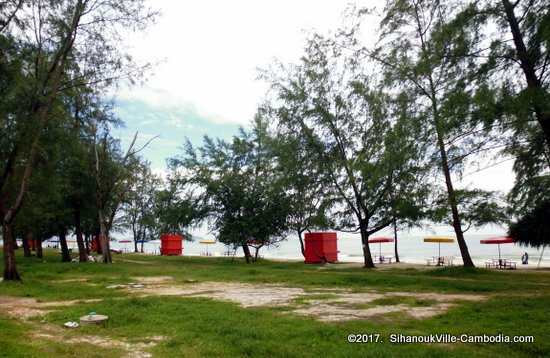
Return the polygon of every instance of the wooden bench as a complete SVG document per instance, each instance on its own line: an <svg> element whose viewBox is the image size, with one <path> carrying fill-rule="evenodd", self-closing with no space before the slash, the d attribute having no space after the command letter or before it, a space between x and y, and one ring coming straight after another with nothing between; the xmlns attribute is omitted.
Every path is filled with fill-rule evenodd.
<svg viewBox="0 0 550 358"><path fill-rule="evenodd" d="M505 265L504 266L505 269L517 269L516 262L512 261L506 261Z"/></svg>
<svg viewBox="0 0 550 358"><path fill-rule="evenodd" d="M491 262L486 262L486 268L508 269L517 269L517 264L515 261L499 260L495 260L495 259Z"/></svg>
<svg viewBox="0 0 550 358"><path fill-rule="evenodd" d="M453 262L453 257L439 257L435 256L430 259L426 259L428 267L429 266L433 264L437 266L442 266L446 265L448 266L452 266Z"/></svg>
<svg viewBox="0 0 550 358"><path fill-rule="evenodd" d="M379 255L381 256L376 255L375 254L373 262L374 261L381 264L386 263L391 264L392 262L393 256L389 256Z"/></svg>

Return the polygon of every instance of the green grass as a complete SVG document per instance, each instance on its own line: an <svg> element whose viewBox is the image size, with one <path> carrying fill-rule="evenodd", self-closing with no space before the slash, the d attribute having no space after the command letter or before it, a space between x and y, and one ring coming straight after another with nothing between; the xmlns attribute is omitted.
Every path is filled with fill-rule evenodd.
<svg viewBox="0 0 550 358"><path fill-rule="evenodd" d="M297 262L273 262L264 260L248 265L241 260L221 258L143 256L131 254L114 256L114 264L96 264L61 263L58 253L47 250L45 260L17 256L22 283L0 282L0 296L31 297L41 301L101 299L97 302L81 302L68 306L51 307L45 317L38 317L26 322L18 322L0 311L0 356L13 357L118 357L125 354L120 347L94 346L90 343L67 343L86 335L103 337L139 345L154 341L160 336L160 342L142 349L157 357L250 356L301 357L333 356L338 357L370 356L391 357L450 357L504 355L511 357L541 357L550 355L547 325L550 314L550 272L499 271L482 269L468 270L454 267L428 270L388 270L340 269L336 264L319 271L317 265L307 265ZM490 296L487 300L476 302L459 302L444 313L428 319L418 320L399 313L387 314L382 320L371 320L324 323L313 318L293 315L292 309L308 305L310 300L337 301L337 288L353 292L417 292L481 294ZM264 283L303 288L311 296L295 298L288 306L245 308L233 303L194 297L138 297L125 290L105 289L107 285L135 282L138 276L172 276L171 285L187 285L208 281ZM390 334L417 335L442 334L465 335L534 335L534 343L491 344L487 343L423 344L389 343ZM60 330L63 339L55 340L39 337L29 338L43 325L61 327L64 322L76 320L90 311L110 316L107 327L88 326L72 330ZM389 295L356 308L402 304L412 307L429 307L435 304L434 300ZM347 343L349 333L381 334L382 343ZM129 262L124 259L147 262L143 264Z"/></svg>

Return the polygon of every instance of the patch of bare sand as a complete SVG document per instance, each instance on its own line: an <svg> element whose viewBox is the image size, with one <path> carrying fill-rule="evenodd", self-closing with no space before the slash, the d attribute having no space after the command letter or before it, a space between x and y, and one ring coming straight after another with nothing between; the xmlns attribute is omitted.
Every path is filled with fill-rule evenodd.
<svg viewBox="0 0 550 358"><path fill-rule="evenodd" d="M99 299L75 300L64 301L40 302L35 299L31 298L4 296L0 296L0 311L10 317L21 319L27 319L38 316L44 316L50 311L45 308L57 306L67 306L82 302L95 302L102 301Z"/></svg>
<svg viewBox="0 0 550 358"><path fill-rule="evenodd" d="M333 297L321 300L315 299L305 301L308 305L292 311L294 313L302 315L311 315L322 321L332 322L359 319L368 319L390 313L403 313L411 317L418 319L425 319L443 313L456 304L461 301L478 301L483 300L487 297L480 295L458 294L422 293L401 292L379 293L367 292L369 293L352 293L338 294ZM373 302L380 299L389 298L393 298L399 300L400 297L411 297L420 300L433 300L434 304L418 307L403 304L383 305L374 305ZM375 307L367 307L371 305Z"/></svg>
<svg viewBox="0 0 550 358"><path fill-rule="evenodd" d="M406 305L379 306L377 307L361 309L347 305L342 305L323 303L319 303L308 307L294 310L292 313L300 315L313 316L319 320L325 322L339 322L353 320L363 320L370 319L395 312L402 312L406 311L407 307Z"/></svg>
<svg viewBox="0 0 550 358"><path fill-rule="evenodd" d="M169 284L173 278L169 276L157 277L133 277L139 282L144 283L144 287L136 288L129 286L122 288L140 296L169 296L202 297L236 303L243 307L260 307L287 306L292 309L286 312L290 314L313 316L322 321L345 321L359 319L373 319L382 315L393 313L402 313L417 319L425 319L443 313L453 306L463 301L478 301L485 300L488 296L467 294L451 294L427 292L380 292L373 290L357 293L341 288L315 288L305 289L272 284L260 284L229 282L205 282L176 285ZM24 318L46 315L46 307L74 304L79 301L41 302L28 298L0 297L0 310L13 317ZM405 304L400 301L401 297L425 301L419 306ZM379 299L393 299L396 304L376 304ZM300 305L295 301L300 298Z"/></svg>
<svg viewBox="0 0 550 358"><path fill-rule="evenodd" d="M173 276L139 276L131 278L141 283L148 284L157 284L162 283L173 280Z"/></svg>
<svg viewBox="0 0 550 358"><path fill-rule="evenodd" d="M34 324L35 330L31 333L32 337L43 339L46 339L69 344L75 344L86 343L97 347L110 348L116 348L124 350L126 353L123 357L136 358L145 358L152 357L152 354L146 351L146 349L156 346L161 341L165 339L163 336L154 336L144 337L141 341L131 342L104 337L89 335L77 335L69 336L66 334L68 330L49 324Z"/></svg>
<svg viewBox="0 0 550 358"><path fill-rule="evenodd" d="M181 286L173 286L153 285L134 291L141 296L183 296L202 297L237 303L243 307L253 307L290 306L294 308L287 313L293 314L313 316L322 321L344 321L360 319L367 319L394 312L403 313L417 319L429 318L444 312L461 301L481 301L487 297L482 295L460 294L398 292L383 293L374 291L359 293L352 293L348 291L339 289L314 288L307 291L300 288L294 288L277 285L224 282L203 282L199 283ZM374 305L374 307L364 307L377 300L385 298L398 298L401 297L410 297L420 300L431 300L435 302L426 306L416 307L403 304L385 305ZM325 299L317 299L319 293L330 294ZM296 307L295 301L299 297L304 303Z"/></svg>
<svg viewBox="0 0 550 358"><path fill-rule="evenodd" d="M263 285L242 283L224 282L203 282L199 283L180 286L151 285L140 289L138 294L142 296L184 296L203 297L234 302L239 304L244 307L271 306L286 305L293 299L307 294L302 288L292 288L276 285Z"/></svg>

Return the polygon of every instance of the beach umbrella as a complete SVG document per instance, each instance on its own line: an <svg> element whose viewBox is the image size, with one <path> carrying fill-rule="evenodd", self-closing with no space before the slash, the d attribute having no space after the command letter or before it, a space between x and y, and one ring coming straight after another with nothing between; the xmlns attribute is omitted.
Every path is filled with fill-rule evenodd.
<svg viewBox="0 0 550 358"><path fill-rule="evenodd" d="M515 243L515 239L508 237L493 237L491 238L479 240L481 244L498 244L499 262L501 259L501 257L500 244L511 243Z"/></svg>
<svg viewBox="0 0 550 358"><path fill-rule="evenodd" d="M381 256L381 243L387 243L394 242L395 240L394 238L386 237L378 237L376 238L372 238L367 241L370 243L379 243L379 256Z"/></svg>
<svg viewBox="0 0 550 358"><path fill-rule="evenodd" d="M119 243L124 243L124 249L126 252L126 245L127 243L131 243L134 241L132 240L119 240Z"/></svg>
<svg viewBox="0 0 550 358"><path fill-rule="evenodd" d="M206 248L206 256L209 256L208 245L217 243L216 242L216 240L212 239L204 239L199 241L200 244L203 244L207 245Z"/></svg>
<svg viewBox="0 0 550 358"><path fill-rule="evenodd" d="M441 243L453 243L454 241L454 239L450 237L427 237L422 240L425 242L433 242L438 243L439 248L438 252L438 256L441 257L440 248Z"/></svg>

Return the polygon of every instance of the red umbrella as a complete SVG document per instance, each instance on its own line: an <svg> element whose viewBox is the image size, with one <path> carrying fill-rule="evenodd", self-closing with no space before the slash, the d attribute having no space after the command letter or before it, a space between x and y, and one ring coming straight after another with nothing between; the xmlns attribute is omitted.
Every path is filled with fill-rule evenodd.
<svg viewBox="0 0 550 358"><path fill-rule="evenodd" d="M394 238L384 237L378 237L376 238L372 238L368 240L368 243L379 243L379 256L381 256L381 243L385 243L394 242L395 240Z"/></svg>
<svg viewBox="0 0 550 358"><path fill-rule="evenodd" d="M492 238L491 238L480 240L481 245L482 244L497 244L498 246L499 256L499 260L500 262L501 258L500 244L509 243L515 243L514 239L510 237L494 237Z"/></svg>
<svg viewBox="0 0 550 358"><path fill-rule="evenodd" d="M132 240L119 240L119 243L124 243L124 249L126 252L126 245L127 243L131 243L134 241Z"/></svg>

